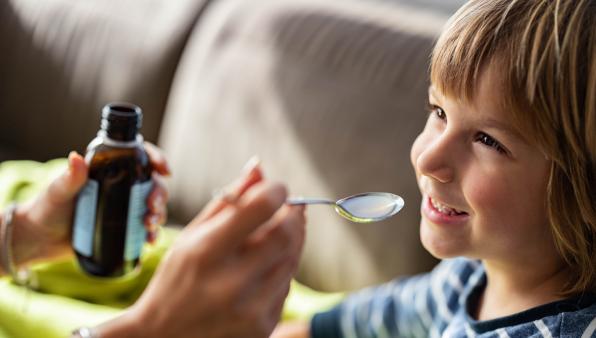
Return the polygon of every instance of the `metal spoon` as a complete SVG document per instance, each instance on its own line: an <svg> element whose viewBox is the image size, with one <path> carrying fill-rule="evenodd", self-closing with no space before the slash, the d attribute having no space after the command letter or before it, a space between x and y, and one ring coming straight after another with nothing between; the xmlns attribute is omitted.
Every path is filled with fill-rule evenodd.
<svg viewBox="0 0 596 338"><path fill-rule="evenodd" d="M358 194L343 198L337 201L318 198L290 198L285 202L290 205L313 204L324 204L333 205L337 213L343 217L351 221L361 223L366 223L380 221L388 218L399 212L404 207L404 201L402 197L391 193L381 192L368 192Z"/></svg>

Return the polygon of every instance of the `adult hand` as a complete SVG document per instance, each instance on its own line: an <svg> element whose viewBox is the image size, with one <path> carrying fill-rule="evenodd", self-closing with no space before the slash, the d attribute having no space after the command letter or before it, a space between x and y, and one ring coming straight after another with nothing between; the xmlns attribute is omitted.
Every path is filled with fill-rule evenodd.
<svg viewBox="0 0 596 338"><path fill-rule="evenodd" d="M97 328L100 337L211 337L268 337L278 321L291 279L296 270L298 260L304 239L304 207L290 207L285 204L287 193L284 186L263 180L260 168L256 164L246 172L244 176L226 190L227 194L210 203L182 232L160 265L150 284L136 304L122 316Z"/></svg>
<svg viewBox="0 0 596 338"><path fill-rule="evenodd" d="M16 264L21 265L36 260L47 260L72 255L70 239L72 220L76 196L87 180L88 168L82 156L72 151L68 158L68 169L57 178L32 202L19 206L15 215L15 223L13 235L13 257ZM168 196L160 175L169 175L169 170L165 158L156 147L149 143L144 144L154 170L153 178L155 182L153 189L148 198L148 211L144 219L148 232L148 241L154 240L158 224L164 224L166 217L166 204Z"/></svg>

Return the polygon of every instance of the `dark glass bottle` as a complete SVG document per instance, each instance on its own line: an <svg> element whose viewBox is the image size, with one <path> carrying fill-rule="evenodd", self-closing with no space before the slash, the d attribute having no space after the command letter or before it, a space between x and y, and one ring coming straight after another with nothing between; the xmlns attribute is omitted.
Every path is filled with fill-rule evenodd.
<svg viewBox="0 0 596 338"><path fill-rule="evenodd" d="M146 209L146 199L151 189L151 174L152 170L148 156L143 147L143 138L138 132L142 123L142 110L137 106L125 103L113 103L105 106L102 111L101 128L95 139L91 141L87 148L85 160L89 168L88 181L79 194L74 215L72 245L81 268L91 275L103 277L119 277L135 269L139 265L140 252L146 236L143 219Z"/></svg>

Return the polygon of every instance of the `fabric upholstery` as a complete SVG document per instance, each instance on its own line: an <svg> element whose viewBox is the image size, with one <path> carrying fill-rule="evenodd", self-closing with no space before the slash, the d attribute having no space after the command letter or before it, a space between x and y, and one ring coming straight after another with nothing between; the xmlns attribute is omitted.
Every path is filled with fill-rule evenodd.
<svg viewBox="0 0 596 338"><path fill-rule="evenodd" d="M112 101L129 101L139 104L144 110L144 125L142 130L147 139L156 140L172 78L189 33L207 0L116 0L94 1L59 0L9 0L0 2L0 117L0 143L3 147L19 149L20 158L43 160L64 156L72 149L83 150L99 128L101 106ZM15 157L1 157L0 161Z"/></svg>
<svg viewBox="0 0 596 338"><path fill-rule="evenodd" d="M360 225L341 220L330 207L310 206L308 234L299 280L321 290L345 290L388 279L394 276L428 270L434 262L418 243L419 197L409 159L409 147L424 123L429 51L444 21L464 0L353 0L331 1L305 0L88 0L0 0L0 158L45 160L66 155L71 148L82 152L99 127L99 112L106 102L124 100L140 104L145 111L143 133L151 141L159 139L172 165L170 222L182 223L194 216L211 196L211 192L236 176L245 161L253 154L261 156L267 176L289 183L291 195L337 198L364 191L390 191L404 196L407 207L392 219L378 224Z"/></svg>

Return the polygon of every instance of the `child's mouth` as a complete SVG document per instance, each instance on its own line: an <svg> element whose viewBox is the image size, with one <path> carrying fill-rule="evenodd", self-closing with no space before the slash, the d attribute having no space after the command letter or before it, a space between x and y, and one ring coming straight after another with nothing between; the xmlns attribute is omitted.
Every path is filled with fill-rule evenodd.
<svg viewBox="0 0 596 338"><path fill-rule="evenodd" d="M448 216L452 216L467 215L467 213L444 205L430 197L429 196L430 203L432 208L436 211L440 213Z"/></svg>

